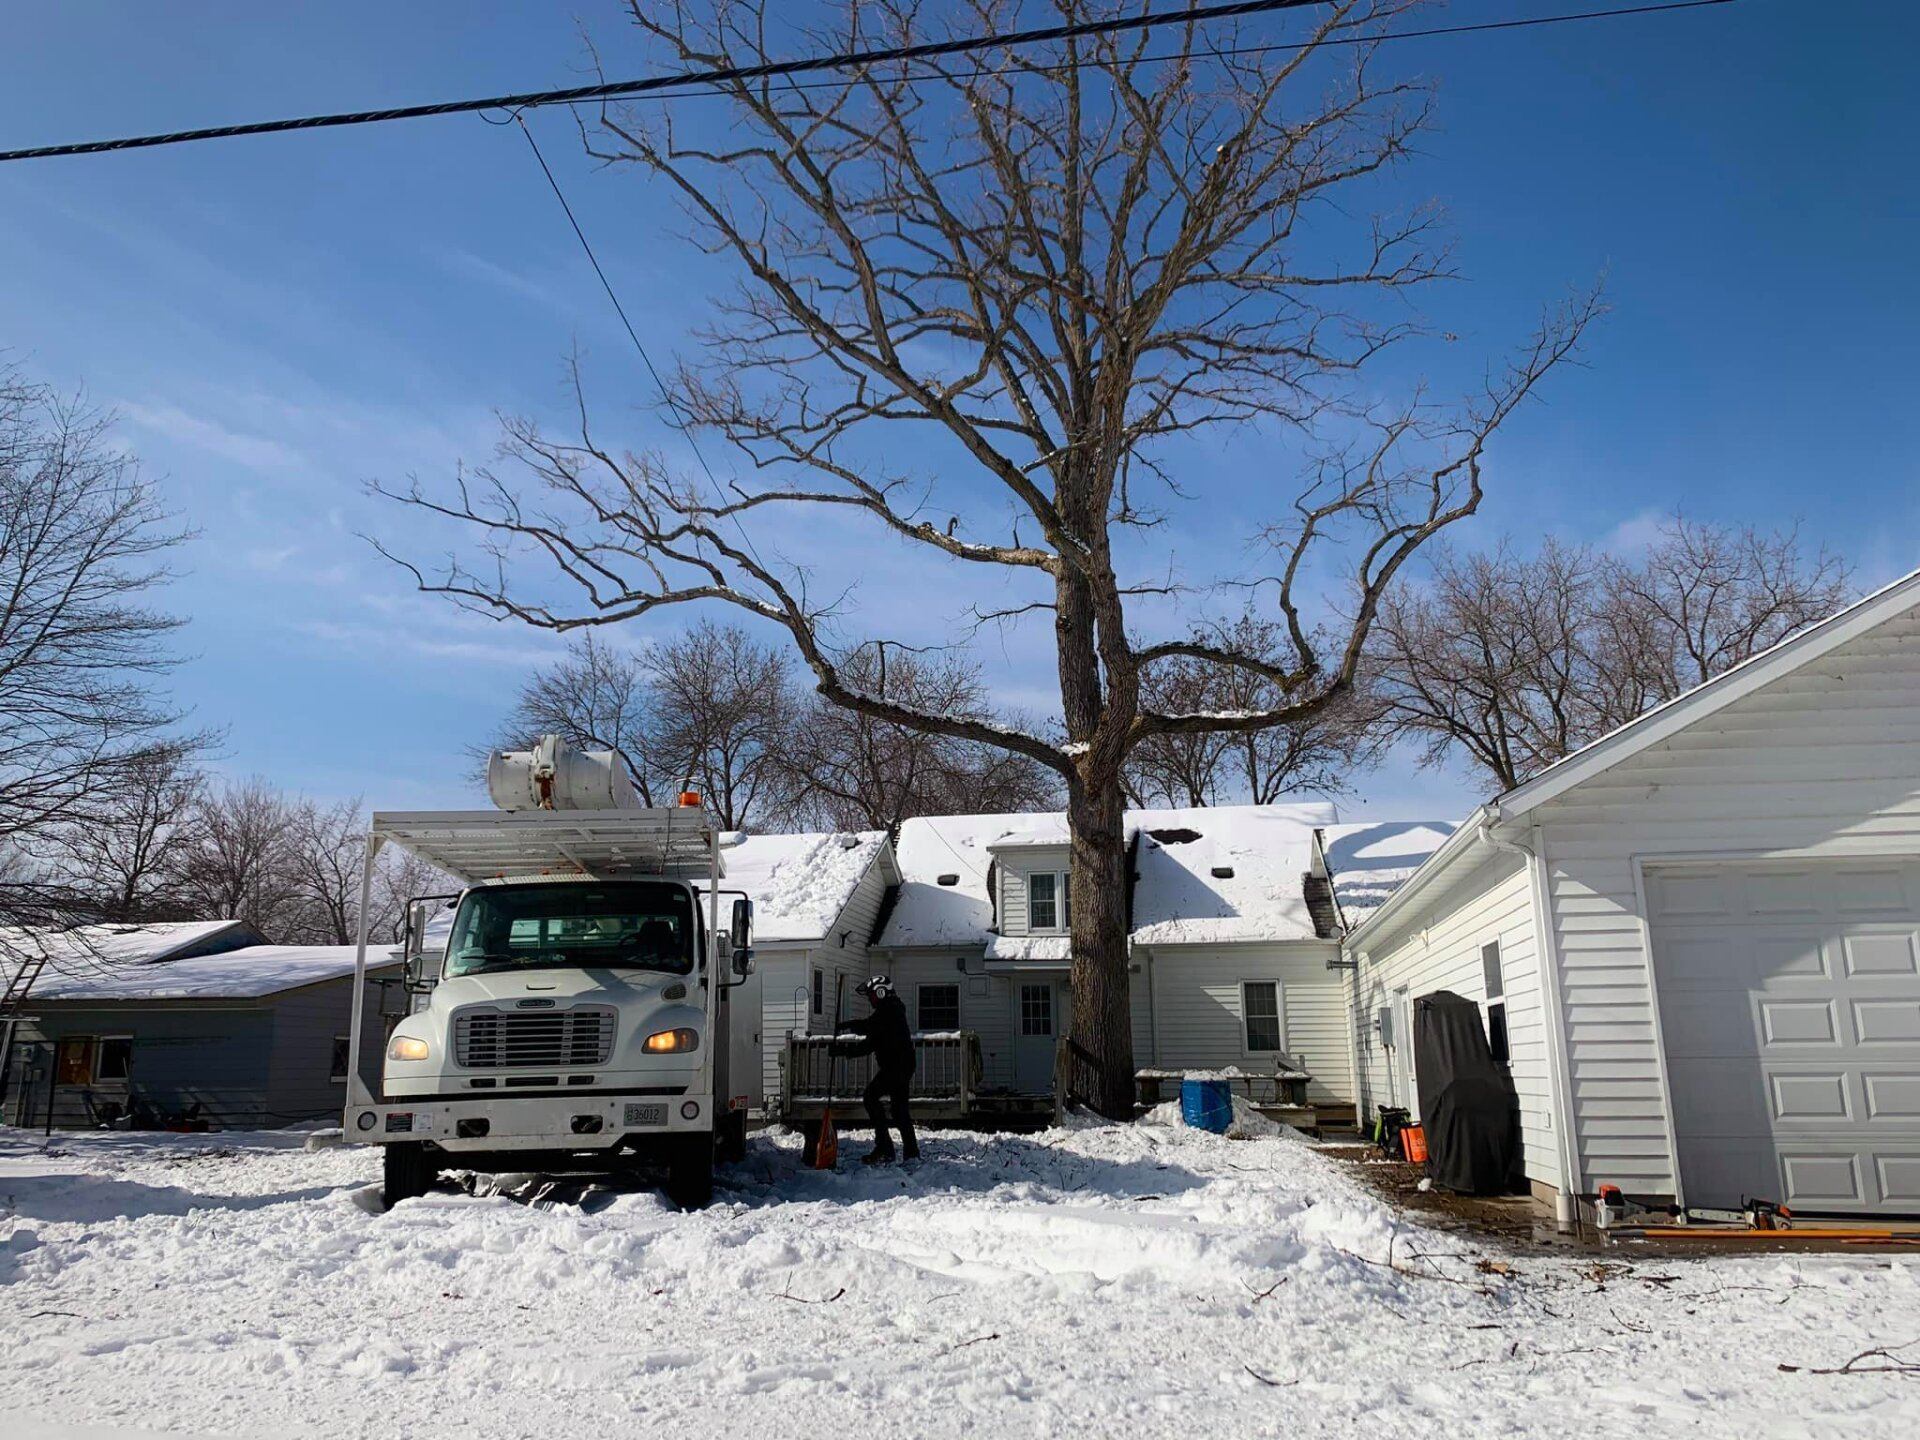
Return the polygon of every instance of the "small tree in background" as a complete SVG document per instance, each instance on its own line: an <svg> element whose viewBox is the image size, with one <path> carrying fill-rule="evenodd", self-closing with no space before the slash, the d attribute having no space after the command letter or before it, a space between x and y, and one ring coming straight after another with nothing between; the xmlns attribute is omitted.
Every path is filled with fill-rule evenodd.
<svg viewBox="0 0 1920 1440"><path fill-rule="evenodd" d="M1384 603L1371 645L1384 729L1419 745L1428 765L1463 758L1504 790L1641 714L1841 608L1850 581L1845 563L1824 550L1808 552L1794 533L1698 524L1675 516L1638 561L1548 540L1532 558L1517 555L1509 542L1486 554L1437 553L1425 584L1400 590Z"/></svg>

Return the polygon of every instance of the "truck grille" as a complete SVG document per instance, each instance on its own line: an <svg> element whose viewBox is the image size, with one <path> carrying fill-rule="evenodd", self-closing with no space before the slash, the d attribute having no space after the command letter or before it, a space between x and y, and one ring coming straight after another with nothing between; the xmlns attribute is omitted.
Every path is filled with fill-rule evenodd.
<svg viewBox="0 0 1920 1440"><path fill-rule="evenodd" d="M616 1012L607 1008L585 1007L542 1014L525 1014L487 1010L471 1010L456 1015L454 1023L454 1054L457 1065L473 1068L507 1068L601 1066L610 1058L616 1023Z"/></svg>

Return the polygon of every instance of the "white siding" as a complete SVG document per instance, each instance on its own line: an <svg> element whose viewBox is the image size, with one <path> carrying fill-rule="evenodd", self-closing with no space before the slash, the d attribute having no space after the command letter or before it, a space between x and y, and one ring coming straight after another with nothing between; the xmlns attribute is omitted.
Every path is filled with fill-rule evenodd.
<svg viewBox="0 0 1920 1440"><path fill-rule="evenodd" d="M812 946L766 946L757 948L756 964L763 981L763 1050L766 1105L776 1109L781 1095L785 1043L790 1030L805 1034L831 1033L834 1028L837 984L843 1018L852 1018L864 1004L854 993L854 987L870 976L868 944L887 885L882 866L877 863L868 869L822 941ZM817 968L824 972L822 1013L816 1017L811 1012L812 971Z"/></svg>
<svg viewBox="0 0 1920 1440"><path fill-rule="evenodd" d="M1568 791L1534 812L1547 860L1566 1014L1569 1069L1581 1188L1612 1181L1631 1191L1672 1194L1674 1181L1636 862L1677 855L1920 854L1920 621L1911 610Z"/></svg>
<svg viewBox="0 0 1920 1440"><path fill-rule="evenodd" d="M1550 1074L1530 878L1523 858L1502 853L1445 891L1441 902L1431 907L1411 906L1386 933L1371 937L1351 984L1360 1067L1359 1102L1364 1113L1384 1104L1404 1105L1418 1114L1418 1098L1409 1092L1406 1060L1411 1044L1403 1012L1394 1012L1395 1046L1390 1052L1376 1031L1375 1016L1404 988L1409 999L1444 989L1485 1004L1487 998L1482 947L1499 941L1510 1050L1510 1068L1520 1105L1526 1175L1557 1187L1560 1177L1552 1122Z"/></svg>
<svg viewBox="0 0 1920 1440"><path fill-rule="evenodd" d="M996 856L999 898L999 932L1010 936L1030 934L1028 912L1027 875L1036 870L1065 875L1070 863L1070 851L1063 847L1027 847L1011 857L1005 851ZM1060 895L1055 904L1064 905L1064 895Z"/></svg>
<svg viewBox="0 0 1920 1440"><path fill-rule="evenodd" d="M1310 1100L1351 1103L1355 1098L1350 1067L1344 974L1326 966L1339 952L1331 942L1302 943L1203 947L1152 947L1150 963L1143 948L1135 951L1135 964L1141 967L1131 978L1136 1063L1141 1066L1207 1068L1264 1065L1271 1057L1246 1051L1241 985L1247 981L1275 981L1281 986L1285 1049L1315 1077L1308 1090Z"/></svg>
<svg viewBox="0 0 1920 1440"><path fill-rule="evenodd" d="M963 951L897 953L884 961L912 1018L917 1012L917 987L923 983L958 984L960 992L960 1028L978 1034L982 1053L983 1087L1010 1091L1014 1085L1011 982L1007 975L978 973L983 960L978 950L966 958L969 974L960 968Z"/></svg>

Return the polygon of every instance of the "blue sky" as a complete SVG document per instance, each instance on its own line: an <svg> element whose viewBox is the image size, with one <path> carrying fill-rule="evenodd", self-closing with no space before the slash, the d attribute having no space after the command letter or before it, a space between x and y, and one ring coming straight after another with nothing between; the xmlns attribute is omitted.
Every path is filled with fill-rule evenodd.
<svg viewBox="0 0 1920 1440"><path fill-rule="evenodd" d="M555 643L418 598L357 536L369 530L405 542L408 517L363 495L367 479L434 481L492 451L495 411L558 413L565 355L577 344L602 407L637 440L668 442L637 364L519 136L470 116L0 167L0 344L40 376L120 410L124 435L198 534L168 603L192 618L175 692L206 722L230 729L222 767L327 797L361 794L381 808L466 802L461 748L489 732L521 674ZM1627 546L1676 505L1704 520L1792 524L1850 557L1867 585L1920 565L1920 285L1912 259L1920 218L1920 96L1907 69L1920 29L1911 6L1744 1L1694 13L1401 43L1389 63L1439 81L1438 125L1394 193L1445 206L1465 279L1426 298L1433 319L1460 339L1421 360L1439 390L1465 385L1552 299L1605 273L1611 309L1584 358L1502 434L1490 459L1488 504L1459 539L1564 537ZM581 82L586 26L615 74L644 64L614 4L335 3L324 7L75 3L13 11L0 61L0 138L7 146ZM595 172L560 111L535 119L547 152L658 362L685 347L713 272L692 258L667 207L636 177ZM839 520L793 539L797 554L862 578L857 601L872 614L914 613L923 639L946 626L915 556ZM1344 805L1356 819L1458 814L1479 797L1479 781L1393 763ZM1041 637L982 638L978 654L1011 700L1038 709L1051 691ZM1205 514L1253 512L1239 447L1222 447ZM1519 0L1455 0L1440 24L1528 13ZM1174 549L1219 543L1202 514L1174 529Z"/></svg>

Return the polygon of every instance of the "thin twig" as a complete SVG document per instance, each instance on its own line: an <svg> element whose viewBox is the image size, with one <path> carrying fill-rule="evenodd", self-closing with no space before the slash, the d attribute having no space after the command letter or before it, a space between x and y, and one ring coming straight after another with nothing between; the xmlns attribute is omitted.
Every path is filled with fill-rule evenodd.
<svg viewBox="0 0 1920 1440"><path fill-rule="evenodd" d="M1299 1383L1298 1379L1281 1381L1271 1378L1255 1370L1249 1365L1243 1364L1243 1369L1251 1376L1262 1384L1274 1388L1286 1388L1294 1386Z"/></svg>

